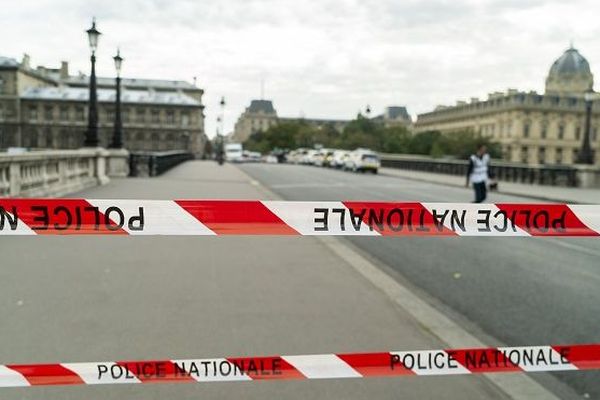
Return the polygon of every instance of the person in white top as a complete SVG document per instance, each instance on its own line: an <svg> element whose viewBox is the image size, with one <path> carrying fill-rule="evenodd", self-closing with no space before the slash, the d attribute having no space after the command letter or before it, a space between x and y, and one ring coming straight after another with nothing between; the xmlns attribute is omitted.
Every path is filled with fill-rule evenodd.
<svg viewBox="0 0 600 400"><path fill-rule="evenodd" d="M467 172L467 179L466 184L467 188L471 183L475 193L475 203L481 203L487 198L487 184L490 179L490 158L485 145L479 145L476 153L471 155L469 159L469 164Z"/></svg>

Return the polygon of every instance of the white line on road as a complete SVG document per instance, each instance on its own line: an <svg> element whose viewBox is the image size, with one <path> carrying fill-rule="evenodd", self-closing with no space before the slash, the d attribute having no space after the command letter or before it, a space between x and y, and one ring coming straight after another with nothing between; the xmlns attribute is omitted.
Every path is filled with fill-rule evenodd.
<svg viewBox="0 0 600 400"><path fill-rule="evenodd" d="M439 311L420 298L406 287L372 263L339 238L331 237L314 237L320 240L337 255L344 260L365 278L388 296L411 315L421 324L451 348L474 347L489 347ZM509 397L515 400L558 400L560 399L529 376L522 374L486 374L485 377ZM265 193L268 198L275 200L283 199L259 182L258 187ZM248 174L240 168L241 173Z"/></svg>

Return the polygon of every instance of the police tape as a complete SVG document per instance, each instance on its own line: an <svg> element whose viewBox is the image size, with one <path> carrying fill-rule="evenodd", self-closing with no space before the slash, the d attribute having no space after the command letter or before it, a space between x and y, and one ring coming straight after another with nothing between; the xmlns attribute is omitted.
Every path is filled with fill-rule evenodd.
<svg viewBox="0 0 600 400"><path fill-rule="evenodd" d="M0 235L29 235L42 234L61 235L84 234L161 235L290 235L427 236L598 236L600 232L600 205L534 204L477 204L396 202L318 201L197 200L129 200L87 199L20 199L0 198Z"/></svg>
<svg viewBox="0 0 600 400"><path fill-rule="evenodd" d="M575 345L484 348L448 350L401 351L366 353L302 355L255 357L235 357L200 359L44 364L12 365L0 365L0 387L34 386L39 385L119 384L128 383L180 383L234 381L388 377L414 375L453 375L487 373L518 372L570 371L600 369L600 344L580 344Z"/></svg>

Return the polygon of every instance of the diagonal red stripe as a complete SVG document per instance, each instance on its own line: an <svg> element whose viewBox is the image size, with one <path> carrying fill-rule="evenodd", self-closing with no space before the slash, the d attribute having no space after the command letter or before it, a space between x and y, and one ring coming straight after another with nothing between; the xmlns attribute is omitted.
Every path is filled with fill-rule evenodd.
<svg viewBox="0 0 600 400"><path fill-rule="evenodd" d="M139 379L142 383L165 382L194 382L195 380L185 371L178 367L170 360L156 360L152 361L122 361L115 363L118 365L125 368L133 375Z"/></svg>
<svg viewBox="0 0 600 400"><path fill-rule="evenodd" d="M353 213L356 218L361 218L363 222L367 227L371 227L384 236L454 236L458 235L445 227L440 223L436 224L433 215L420 203L364 202L347 201L342 203Z"/></svg>
<svg viewBox="0 0 600 400"><path fill-rule="evenodd" d="M71 385L84 384L85 382L75 373L59 364L39 364L35 365L7 365L7 367L21 373L31 385Z"/></svg>
<svg viewBox="0 0 600 400"><path fill-rule="evenodd" d="M232 363L247 376L254 380L305 379L305 378L297 369L282 358L278 356L270 356L265 357L247 357L225 358Z"/></svg>
<svg viewBox="0 0 600 400"><path fill-rule="evenodd" d="M554 350L566 358L571 363L580 369L596 369L600 368L600 344L585 344L587 345L559 346L552 346Z"/></svg>
<svg viewBox="0 0 600 400"><path fill-rule="evenodd" d="M534 236L599 236L599 234L585 225L567 205L563 204L495 204L499 209L505 212L508 218L513 221L515 225Z"/></svg>
<svg viewBox="0 0 600 400"><path fill-rule="evenodd" d="M222 235L236 235L240 234L249 235L297 235L298 233L284 222L264 205L259 201L239 201L217 200L198 201L192 200L175 200L175 202L199 221L216 233Z"/></svg>
<svg viewBox="0 0 600 400"><path fill-rule="evenodd" d="M392 357L391 353L367 353L363 354L338 354L337 356L362 375L366 377L371 376L387 376L410 375L414 375L414 372L397 363L392 363Z"/></svg>

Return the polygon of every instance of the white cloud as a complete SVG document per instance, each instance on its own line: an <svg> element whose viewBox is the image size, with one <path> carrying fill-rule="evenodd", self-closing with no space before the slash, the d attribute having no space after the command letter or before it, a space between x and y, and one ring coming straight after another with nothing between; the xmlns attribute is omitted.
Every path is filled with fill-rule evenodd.
<svg viewBox="0 0 600 400"><path fill-rule="evenodd" d="M427 111L436 105L508 88L543 90L543 82L550 64L573 40L597 73L600 59L599 27L595 20L600 10L600 4L591 0L565 1L387 0L362 1L358 0L226 0L215 2L192 0L44 0L21 2L1 0L0 34L3 39L3 55L17 57L27 51L35 64L56 65L63 59L70 60L72 71L88 71L88 50L84 32L94 14L103 33L99 49L99 73L107 77L114 73L111 57L119 45L125 58L124 73L128 76L191 80L195 75L205 94L207 132L214 135L220 95L227 99L226 129L231 130L234 122L251 99L259 96L261 77L266 79L266 97L274 99L279 115L349 118L369 103L376 113L391 104L407 105L412 114Z"/></svg>

